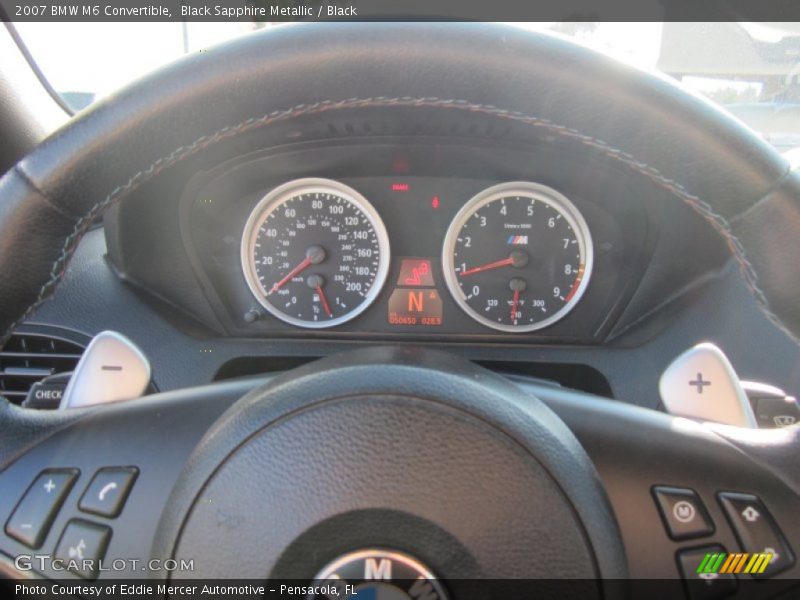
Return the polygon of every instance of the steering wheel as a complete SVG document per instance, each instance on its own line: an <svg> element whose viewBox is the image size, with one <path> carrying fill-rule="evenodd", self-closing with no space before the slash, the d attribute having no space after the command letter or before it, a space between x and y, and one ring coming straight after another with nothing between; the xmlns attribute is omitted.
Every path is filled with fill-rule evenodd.
<svg viewBox="0 0 800 600"><path fill-rule="evenodd" d="M677 577L684 550L700 546L733 548L746 542L719 494L733 492L754 499L785 554L800 543L800 521L796 517L800 475L798 427L763 433L704 425L538 383L513 382L453 356L420 350L381 348L333 356L265 381L236 381L177 391L98 409L37 413L3 403L0 412L0 512L5 520L37 472L69 467L88 480L100 466L134 466L139 472L121 516L99 521L112 532L105 559L143 557L193 561L194 572L150 572L153 577L301 578L342 575L372 551L372 577L386 576L387 563L414 579L439 577L450 583L430 588L435 596L470 597L469 578L570 578L587 598L626 593L616 581L628 577ZM286 128L296 121L344 111L426 111L435 118L468 112L537 129L615 161L692 208L724 238L756 302L788 336L800 336L800 262L785 259L800 254L800 180L773 149L724 113L656 75L641 72L568 41L493 24L341 24L287 26L184 59L96 105L49 138L0 180L0 328L4 338L52 294L83 234L102 212L184 163L257 130ZM684 492L712 531L691 540L673 532L654 485ZM799 572L792 559L784 573L752 591L766 596L786 589ZM3 572L21 576L13 557L31 550L5 535ZM70 499L54 518L53 532L86 517Z"/></svg>

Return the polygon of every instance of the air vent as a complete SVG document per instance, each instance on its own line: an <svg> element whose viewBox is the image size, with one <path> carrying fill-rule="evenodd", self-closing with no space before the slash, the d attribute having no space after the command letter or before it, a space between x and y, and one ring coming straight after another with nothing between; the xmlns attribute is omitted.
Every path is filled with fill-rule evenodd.
<svg viewBox="0 0 800 600"><path fill-rule="evenodd" d="M0 350L0 394L15 404L21 404L33 384L50 375L74 370L85 348L82 344L72 341L61 335L49 333L15 333Z"/></svg>

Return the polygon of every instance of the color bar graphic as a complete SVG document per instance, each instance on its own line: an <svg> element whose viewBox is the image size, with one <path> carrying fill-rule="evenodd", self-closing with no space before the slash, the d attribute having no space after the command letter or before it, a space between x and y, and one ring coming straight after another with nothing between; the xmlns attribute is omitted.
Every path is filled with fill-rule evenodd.
<svg viewBox="0 0 800 600"><path fill-rule="evenodd" d="M716 573L725 574L737 574L741 573L752 574L763 574L770 563L774 555L770 553L707 553L695 572L698 574L712 574Z"/></svg>

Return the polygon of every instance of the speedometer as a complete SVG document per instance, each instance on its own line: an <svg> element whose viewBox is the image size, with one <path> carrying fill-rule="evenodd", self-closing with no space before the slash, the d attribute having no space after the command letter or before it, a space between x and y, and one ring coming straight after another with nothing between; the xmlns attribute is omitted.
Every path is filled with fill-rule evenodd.
<svg viewBox="0 0 800 600"><path fill-rule="evenodd" d="M247 283L258 301L272 314L283 321L300 327L317 328L331 327L349 321L364 311L377 298L388 272L390 253L388 238L384 224L373 207L361 194L342 183L327 179L307 178L288 182L271 191L258 203L246 222L241 247L242 266Z"/></svg>
<svg viewBox="0 0 800 600"><path fill-rule="evenodd" d="M543 328L563 318L579 301L586 289L591 275L593 254L591 236L585 221L573 203L560 193L546 186L528 182L510 182L491 187L481 192L465 204L455 217L445 237L442 260L445 280L454 299L469 316L488 327L507 332L527 332Z"/></svg>

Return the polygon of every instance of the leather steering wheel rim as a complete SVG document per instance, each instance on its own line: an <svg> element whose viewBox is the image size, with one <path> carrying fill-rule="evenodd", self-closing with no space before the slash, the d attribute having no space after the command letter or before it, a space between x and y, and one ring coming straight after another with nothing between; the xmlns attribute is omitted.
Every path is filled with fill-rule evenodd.
<svg viewBox="0 0 800 600"><path fill-rule="evenodd" d="M796 339L800 332L800 305L795 301L800 283L800 264L783 260L797 254L800 233L800 180L771 146L711 104L688 94L666 79L639 71L573 43L504 26L480 24L376 24L340 23L288 26L189 57L142 80L93 107L56 132L0 180L0 342L54 292L81 237L98 216L146 182L198 152L247 131L317 112L399 106L480 112L529 124L577 141L622 162L693 208L725 239L753 296L772 321Z"/></svg>

